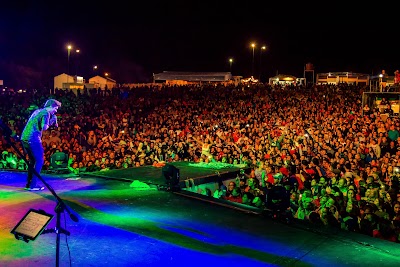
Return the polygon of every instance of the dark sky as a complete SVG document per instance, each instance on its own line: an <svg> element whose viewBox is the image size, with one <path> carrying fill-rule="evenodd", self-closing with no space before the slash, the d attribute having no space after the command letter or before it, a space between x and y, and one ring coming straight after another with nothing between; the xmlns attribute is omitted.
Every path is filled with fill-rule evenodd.
<svg viewBox="0 0 400 267"><path fill-rule="evenodd" d="M259 1L245 1L237 3L224 1L111 1L101 2L71 0L67 1L13 1L18 3L2 3L0 10L0 77L6 85L13 87L50 86L54 76L67 71L72 75L78 74L88 79L96 74L102 75L106 72L119 83L151 81L151 74L166 70L173 71L230 71L229 58L234 58L231 68L233 74L248 77L252 74L265 80L277 73L302 77L304 65L308 62L314 63L316 73L334 71L347 71L376 74L383 69L390 75L400 67L400 57L398 52L396 8L361 5L351 7L349 3L315 4L308 6L302 3ZM69 60L66 46L69 42L73 47ZM260 54L260 45L267 45L267 50ZM255 42L254 63L251 42ZM99 66L98 73L93 72L94 64ZM75 49L80 49L80 54L74 53Z"/></svg>

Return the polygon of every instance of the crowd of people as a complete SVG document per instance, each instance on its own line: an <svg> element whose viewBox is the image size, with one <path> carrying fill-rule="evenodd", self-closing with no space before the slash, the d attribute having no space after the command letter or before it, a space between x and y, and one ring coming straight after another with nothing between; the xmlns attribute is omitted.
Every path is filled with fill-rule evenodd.
<svg viewBox="0 0 400 267"><path fill-rule="evenodd" d="M295 218L323 226L335 227L365 234L394 242L400 242L400 153L398 141L400 134L400 119L397 114L383 114L372 106L368 110L362 106L362 93L366 86L342 84L337 85L289 86L258 84L248 86L240 85L203 84L197 85L128 88L115 88L108 91L94 90L75 93L71 91L58 90L50 93L36 91L32 93L3 95L0 99L0 116L13 132L13 136L19 136L31 112L50 98L55 98L63 104L58 111L58 125L45 132L42 140L45 153L44 170L53 168L50 157L59 151L68 155L70 168L74 173L138 167L146 165L161 166L166 163L181 161L210 163L215 162L246 165L251 171L216 192L209 192L212 196L262 208L273 208L282 210ZM0 142L2 154L2 167L26 170L27 166L4 137ZM20 154L24 152L20 143L15 139L15 145Z"/></svg>

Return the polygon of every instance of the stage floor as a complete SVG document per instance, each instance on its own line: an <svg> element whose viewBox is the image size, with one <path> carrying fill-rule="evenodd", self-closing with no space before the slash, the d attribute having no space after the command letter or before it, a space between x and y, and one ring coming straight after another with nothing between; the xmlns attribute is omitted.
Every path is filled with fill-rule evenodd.
<svg viewBox="0 0 400 267"><path fill-rule="evenodd" d="M131 181L137 180L148 184L159 185L166 185L166 180L162 173L162 168L150 166L143 166L141 167L102 171L82 173L80 176L85 177L92 177ZM207 164L187 162L175 162L170 164L179 169L180 173L180 180L183 181L187 179L202 180L207 177L211 177L229 175L235 175L240 171L240 167L236 167L228 164Z"/></svg>
<svg viewBox="0 0 400 267"><path fill-rule="evenodd" d="M301 266L398 266L400 251L398 244L344 231L334 230L323 232L295 224L286 224L254 214L250 214L218 205L181 196L175 192L162 191L152 188L145 190L136 190L130 187L132 181L91 177L83 177L79 180L69 179L65 176L43 175L44 179L67 206L69 211L78 217L79 221L74 223L67 211L61 215L61 226L70 232L70 236L61 235L59 251L59 262L60 266L202 266ZM52 233L40 235L37 240L26 243L15 238L10 232L30 208L41 209L50 214L55 214L56 198L49 190L34 193L23 190L26 177L25 172L0 171L0 266L56 266L56 234ZM55 227L56 217L47 226L51 229Z"/></svg>

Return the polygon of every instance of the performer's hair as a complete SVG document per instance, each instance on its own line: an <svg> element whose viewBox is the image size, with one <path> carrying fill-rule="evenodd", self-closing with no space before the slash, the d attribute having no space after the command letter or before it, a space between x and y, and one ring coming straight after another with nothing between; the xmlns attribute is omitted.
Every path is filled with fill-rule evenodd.
<svg viewBox="0 0 400 267"><path fill-rule="evenodd" d="M44 106L45 108L48 107L57 107L55 106L61 107L61 102L58 101L54 99L50 99L48 100L47 100Z"/></svg>

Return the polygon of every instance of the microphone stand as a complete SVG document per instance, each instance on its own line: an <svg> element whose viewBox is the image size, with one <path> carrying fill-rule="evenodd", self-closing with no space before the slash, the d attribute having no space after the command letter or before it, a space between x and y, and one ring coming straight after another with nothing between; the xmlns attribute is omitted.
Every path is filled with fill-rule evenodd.
<svg viewBox="0 0 400 267"><path fill-rule="evenodd" d="M54 190L43 178L35 169L21 152L15 145L11 138L16 139L20 141L19 136L12 136L12 131L0 118L0 129L2 129L3 135L6 139L7 143L11 145L16 153L23 159L28 166L29 170L33 171L33 174L37 176L41 182L45 185L56 199L57 204L54 210L56 213L56 227L52 229L47 229L42 232L42 234L49 233L56 233L57 237L56 238L56 266L58 267L59 265L60 238L61 234L70 235L70 232L66 230L61 227L61 213L67 211L71 219L75 222L79 221L77 216L72 213L62 199L58 196Z"/></svg>

